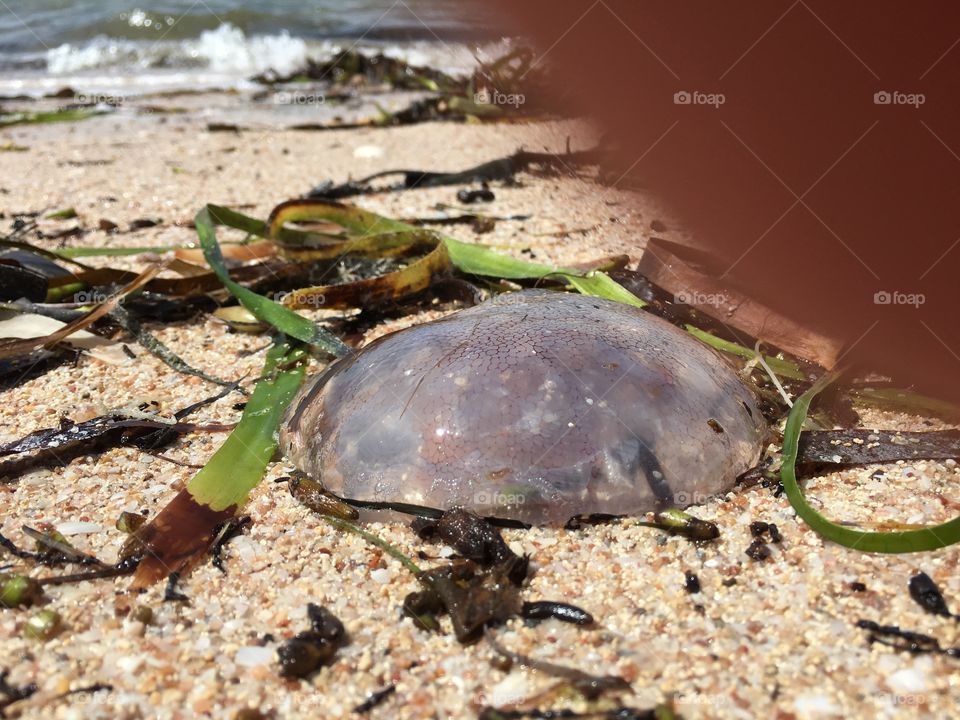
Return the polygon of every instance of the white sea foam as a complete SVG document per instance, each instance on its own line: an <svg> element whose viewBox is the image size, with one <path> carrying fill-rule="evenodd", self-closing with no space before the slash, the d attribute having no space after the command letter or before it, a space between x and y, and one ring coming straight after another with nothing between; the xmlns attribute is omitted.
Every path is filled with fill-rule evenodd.
<svg viewBox="0 0 960 720"><path fill-rule="evenodd" d="M98 36L82 45L63 44L48 51L46 57L48 74L64 75L97 68L155 69L185 67L197 67L217 73L227 73L239 76L253 75L271 69L281 73L288 73L305 64L308 54L307 44L303 39L291 37L288 32L272 35L247 37L240 29L228 23L224 23L214 30L203 31L198 37L179 41L144 41L122 40Z"/></svg>
<svg viewBox="0 0 960 720"><path fill-rule="evenodd" d="M324 61L343 50L355 50L368 54L381 53L413 64L437 68L453 75L466 76L477 67L477 60L486 61L501 56L513 46L509 40L485 43L477 47L464 43L433 40L397 41L306 39L292 36L285 31L268 35L247 35L235 25L224 23L214 29L201 32L197 37L178 40L134 40L97 36L80 44L63 44L49 50L32 65L0 73L0 95L22 94L39 96L67 86L84 93L107 92L121 93L126 96L172 89L249 88L251 77L271 70L282 76L305 66L309 59Z"/></svg>

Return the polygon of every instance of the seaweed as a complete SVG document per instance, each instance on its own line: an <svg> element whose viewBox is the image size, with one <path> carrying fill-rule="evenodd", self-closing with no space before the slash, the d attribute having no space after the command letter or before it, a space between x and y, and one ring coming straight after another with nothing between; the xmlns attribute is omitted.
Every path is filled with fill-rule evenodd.
<svg viewBox="0 0 960 720"><path fill-rule="evenodd" d="M51 529L45 532L41 532L27 526L22 526L21 531L36 542L37 550L33 552L21 549L7 537L0 535L0 546L16 557L22 560L29 560L41 565L56 566L66 564L72 564L95 565L101 567L106 566L98 558L77 551L59 532Z"/></svg>
<svg viewBox="0 0 960 720"><path fill-rule="evenodd" d="M226 574L226 570L223 557L223 548L225 544L238 535L242 534L244 528L250 525L252 521L251 516L240 516L242 517L232 518L224 522L216 532L215 540L211 548L212 563L221 573Z"/></svg>
<svg viewBox="0 0 960 720"><path fill-rule="evenodd" d="M489 188L486 181L482 181L480 189L463 189L457 192L457 200L465 204L473 204L479 202L491 202L495 200L495 194Z"/></svg>
<svg viewBox="0 0 960 720"><path fill-rule="evenodd" d="M960 615L951 613L939 588L929 575L923 572L919 572L911 577L908 583L908 588L911 598L927 612L931 614L960 620Z"/></svg>
<svg viewBox="0 0 960 720"><path fill-rule="evenodd" d="M415 521L413 527L422 540L437 539L449 545L463 557L485 567L511 562L516 568L524 565L525 561L515 554L504 541L501 535L489 522L470 512L461 508L456 508L445 512L436 521L423 519Z"/></svg>
<svg viewBox="0 0 960 720"><path fill-rule="evenodd" d="M174 571L168 575L167 582L164 592L163 599L164 602L171 602L190 603L189 597L184 594L177 589L181 576L179 572Z"/></svg>
<svg viewBox="0 0 960 720"><path fill-rule="evenodd" d="M868 643L876 643L913 654L939 654L949 657L960 659L960 647L942 647L939 641L932 636L912 631L902 629L898 626L892 625L881 625L871 620L861 619L856 622L856 627L868 631Z"/></svg>
<svg viewBox="0 0 960 720"><path fill-rule="evenodd" d="M77 217L77 213L73 206L59 210L50 212L44 216L45 219L62 220L73 219Z"/></svg>
<svg viewBox="0 0 960 720"><path fill-rule="evenodd" d="M46 298L48 285L47 277L28 267L24 266L5 255L0 257L0 300L11 301L23 298L35 302L41 302Z"/></svg>
<svg viewBox="0 0 960 720"><path fill-rule="evenodd" d="M532 152L521 149L510 155L485 162L461 171L448 172L402 169L381 171L354 181L349 181L338 185L328 181L313 188L305 197L312 199L339 200L354 196L390 192L398 192L416 188L425 188L500 181L511 182L518 173L537 168L541 174L551 174L598 163L601 157L600 149L595 149L557 154ZM398 183L384 185L370 185L373 181L400 175ZM493 199L492 193L482 190L472 192L480 194L472 197L489 201ZM464 200L457 196L463 202L473 202L474 200Z"/></svg>
<svg viewBox="0 0 960 720"><path fill-rule="evenodd" d="M394 88L412 90L451 88L458 86L459 81L441 71L427 67L411 65L405 61L389 57L379 53L371 56L352 49L348 49L336 53L331 59L323 61L308 60L306 66L284 75L273 72L264 73L253 77L253 81L267 85L323 80L340 84L358 80L370 83L387 84Z"/></svg>
<svg viewBox="0 0 960 720"><path fill-rule="evenodd" d="M9 684L8 679L11 672L7 669L2 669L0 673L0 701L0 718L6 717L5 710L8 706L16 702L29 698L38 691L38 687L36 683L30 683L20 686L13 686Z"/></svg>
<svg viewBox="0 0 960 720"><path fill-rule="evenodd" d="M506 649L495 640L492 634L487 634L486 638L488 643L497 654L515 664L525 666L537 671L562 679L586 698L592 700L607 692L619 692L631 690L630 683L621 677L610 675L594 675L578 669L535 659Z"/></svg>
<svg viewBox="0 0 960 720"><path fill-rule="evenodd" d="M588 612L576 606L566 603L550 601L536 601L532 602L524 602L521 611L521 616L526 620L532 622L538 622L548 619L554 619L567 623L583 626L593 625L595 621L593 616Z"/></svg>
<svg viewBox="0 0 960 720"><path fill-rule="evenodd" d="M64 564L68 563L103 567L106 565L95 557L79 551L72 546L61 533L52 528L42 532L26 526L22 526L21 531L36 542L37 551L32 558L41 564Z"/></svg>
<svg viewBox="0 0 960 720"><path fill-rule="evenodd" d="M807 391L797 398L788 416L784 431L781 468L780 473L783 486L791 505L800 517L812 528L827 539L845 546L868 552L897 553L919 552L936 549L960 542L960 516L941 524L924 526L914 529L887 532L858 530L829 520L807 501L798 483L796 465L799 453L799 441L811 402L820 392L836 380L843 371L836 371L818 379Z"/></svg>
<svg viewBox="0 0 960 720"><path fill-rule="evenodd" d="M461 560L442 567L420 572L417 577L425 587L424 591L408 595L404 602L404 610L415 620L425 615L432 616L442 611L449 615L456 639L464 645L479 640L486 627L502 623L520 614L522 607L518 587L514 580L513 564L509 561L500 565L496 565L485 572L480 572L476 564L468 560Z"/></svg>
<svg viewBox="0 0 960 720"><path fill-rule="evenodd" d="M74 122L84 120L104 113L100 110L88 110L65 108L53 111L0 112L0 128L21 125L42 124L58 122Z"/></svg>
<svg viewBox="0 0 960 720"><path fill-rule="evenodd" d="M283 643L277 651L280 668L279 672L282 677L306 678L331 661L338 648L349 642L346 632L342 623L333 613L324 607L311 603L307 607L307 614L311 624L311 629L300 633Z"/></svg>
<svg viewBox="0 0 960 720"><path fill-rule="evenodd" d="M163 269L163 265L154 265L138 275L116 293L89 311L58 330L46 336L21 340L8 340L0 341L0 359L14 356L32 351L37 348L52 345L62 340L77 331L86 328L116 308L124 297L142 287L159 273Z"/></svg>
<svg viewBox="0 0 960 720"><path fill-rule="evenodd" d="M379 706L396 692L396 685L389 685L370 694L368 698L354 708L353 712L359 714L367 713Z"/></svg>
<svg viewBox="0 0 960 720"><path fill-rule="evenodd" d="M276 449L275 435L284 411L301 384L305 373L303 349L280 337L268 352L262 377L246 405L239 424L208 462L151 522L136 531L128 540L121 552L121 558L141 557L134 583L138 588L154 583L170 572L184 572L207 550L215 539L215 531L224 522L235 516L250 492L261 480L264 472Z"/></svg>
<svg viewBox="0 0 960 720"><path fill-rule="evenodd" d="M128 332L136 338L137 342L167 365L179 373L198 377L214 384L232 388L236 388L235 382L218 378L191 366L153 335L144 329L138 320L122 306L118 305L110 312L110 316Z"/></svg>
<svg viewBox="0 0 960 720"><path fill-rule="evenodd" d="M185 418L200 408L217 400L237 388L231 384L221 392L177 411L171 421L151 418L149 414L140 412L136 413L115 412L76 423L63 417L58 427L38 430L0 446L0 458L28 453L35 453L32 457L0 464L4 473L14 476L32 466L64 463L79 455L129 444L145 450L163 448L179 435L194 432L224 432L233 428L231 424L215 424L199 425L181 422Z"/></svg>

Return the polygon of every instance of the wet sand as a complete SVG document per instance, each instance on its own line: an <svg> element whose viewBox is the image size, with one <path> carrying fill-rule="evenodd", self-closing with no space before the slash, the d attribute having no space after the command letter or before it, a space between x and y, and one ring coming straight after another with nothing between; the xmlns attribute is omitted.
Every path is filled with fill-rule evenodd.
<svg viewBox="0 0 960 720"><path fill-rule="evenodd" d="M948 717L960 703L960 662L941 656L913 656L869 643L854 623L862 618L935 635L946 647L960 644L959 623L926 614L907 596L907 579L920 569L937 581L954 610L960 609L960 547L909 556L867 555L823 542L770 488L734 490L694 510L721 527L721 540L703 547L627 522L572 531L545 528L503 533L517 552L531 552L535 571L523 598L567 601L591 611L599 625L588 631L551 620L533 628L516 619L495 632L503 646L536 658L627 678L634 691L611 700L645 709L671 696L686 718ZM44 644L22 637L27 611L0 611L0 668L9 667L11 684L38 683L41 692L20 706L23 718L233 717L247 707L271 717L346 717L373 692L394 684L397 691L369 714L373 718L472 718L483 704L505 707L535 695L556 681L526 669L498 670L486 643L462 648L451 634L430 635L400 616L400 602L418 583L399 564L356 537L342 535L298 505L275 479L292 468L276 461L248 504L252 527L225 547L226 575L205 562L181 582L190 603L163 602L163 587L132 595L124 578L47 589L48 606L63 614L65 630ZM259 129L238 133L205 131L213 117L201 110L178 114L106 116L75 123L0 130L0 144L11 141L30 150L1 154L0 209L8 220L16 213L74 207L90 232L66 245L164 245L192 242L195 232L181 224L209 201L264 218L274 205L329 178L337 182L389 168L457 170L524 148L562 150L573 123L514 126L427 124L402 128L301 132ZM651 235L690 241L654 199L576 179L521 176L519 187L494 187L497 200L482 209L499 215L530 214L529 220L502 222L486 236L458 226L451 234L538 261L567 264L625 252L636 262ZM113 525L121 510L156 512L195 471L127 447L0 481L0 532L26 546L20 525L66 524L75 545L111 562L124 539ZM61 415L80 421L148 397L172 411L215 393L214 385L176 373L132 342L137 359L115 366L86 357L0 392L0 442L57 423ZM919 462L851 469L808 480L808 494L834 518L851 521L944 522L960 508L960 473L955 462ZM257 374L268 336L234 334L209 316L148 328L194 366L230 380ZM306 603L324 604L345 622L351 640L331 664L308 681L283 681L276 672L275 649L281 641L306 628ZM455 187L362 197L357 204L396 218L430 214L437 202L456 204ZM182 436L164 455L183 463L202 464L223 441L224 433ZM934 419L869 410L863 414L866 427L928 431L947 427ZM776 523L784 537L765 562L747 557L751 520ZM409 554L430 551L403 522L372 523L371 528ZM238 418L233 395L197 412L196 422L231 422ZM162 218L159 226L114 236L95 229L102 218L124 227L137 218ZM153 256L90 259L89 264L143 269ZM55 694L94 683L109 683L114 690L50 700ZM374 328L366 339L437 314L429 312ZM703 589L696 595L683 590L685 571L697 573ZM46 232L69 227L79 221L40 221ZM147 626L131 617L140 606L154 609ZM204 107L194 97L163 101ZM547 706L585 708L557 700ZM650 230L655 219L668 230Z"/></svg>

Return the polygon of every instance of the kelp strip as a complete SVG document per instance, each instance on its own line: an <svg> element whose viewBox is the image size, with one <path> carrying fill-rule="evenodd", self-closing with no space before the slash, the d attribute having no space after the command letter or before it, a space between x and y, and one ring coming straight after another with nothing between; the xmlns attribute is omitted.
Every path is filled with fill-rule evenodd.
<svg viewBox="0 0 960 720"><path fill-rule="evenodd" d="M279 339L267 353L261 380L248 400L239 424L207 463L151 522L137 530L122 550L122 557L143 556L133 581L136 588L152 584L174 572L184 572L211 545L221 524L234 516L261 479L277 447L276 437L283 414L302 383L305 373L306 352L285 339Z"/></svg>
<svg viewBox="0 0 960 720"><path fill-rule="evenodd" d="M58 122L73 122L87 119L96 115L104 114L104 112L79 109L61 109L54 111L48 111L0 113L0 127L10 127L18 125L35 124L42 124Z"/></svg>
<svg viewBox="0 0 960 720"><path fill-rule="evenodd" d="M257 318L275 327L287 335L320 348L338 357L349 352L349 347L331 333L323 329L310 320L301 316L289 309L240 285L231 279L215 236L214 224L211 215L211 208L205 207L196 215L195 222L198 235L207 261L225 287Z"/></svg>
<svg viewBox="0 0 960 720"><path fill-rule="evenodd" d="M135 247L81 247L61 248L51 251L56 255L63 258L92 257L119 257L136 255L148 253L153 254L161 254L173 251L182 246L176 245L169 245L165 246Z"/></svg>
<svg viewBox="0 0 960 720"><path fill-rule="evenodd" d="M281 246L281 252L295 253L299 247L320 241L324 243L323 257L336 257L351 252L351 242L365 254L375 252L380 242L398 244L424 237L422 228L355 207L328 200L309 199L286 201L274 209L267 222L269 237ZM512 280L562 279L582 293L642 307L647 304L602 271L595 270L584 273L573 268L559 268L510 257L483 245L463 242L436 232L435 237L445 246L451 265L461 272L478 276ZM688 324L686 330L703 342L721 351L746 359L757 357L754 350L719 337ZM348 238L332 234L314 236L285 227L288 222L317 220L334 223L352 235ZM797 364L781 358L764 357L769 366L781 376L799 380L807 379L805 374ZM316 306L321 292L319 288L313 288L310 302L299 304ZM328 286L323 290L328 294L338 287Z"/></svg>
<svg viewBox="0 0 960 720"><path fill-rule="evenodd" d="M796 464L801 433L813 398L837 379L837 373L832 373L821 378L796 400L787 420L784 436L781 472L782 483L792 506L800 517L812 528L827 539L849 548L878 553L905 553L933 550L960 542L960 516L941 524L903 531L883 532L861 531L830 521L813 508L805 498L796 478Z"/></svg>

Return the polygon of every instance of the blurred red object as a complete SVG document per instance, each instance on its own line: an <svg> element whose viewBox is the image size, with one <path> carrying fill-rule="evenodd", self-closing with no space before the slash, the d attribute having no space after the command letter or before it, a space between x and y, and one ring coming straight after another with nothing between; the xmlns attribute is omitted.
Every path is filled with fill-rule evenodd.
<svg viewBox="0 0 960 720"><path fill-rule="evenodd" d="M505 35L522 35L534 41L538 65L550 64L555 99L599 122L620 160L608 169L664 199L708 249L726 265L725 275L752 296L803 325L844 342L842 362L892 375L902 385L960 402L960 324L953 315L960 299L960 116L955 82L960 75L960 6L940 3L790 1L750 0L734 4L695 0L680 3L628 0L493 0Z"/></svg>

